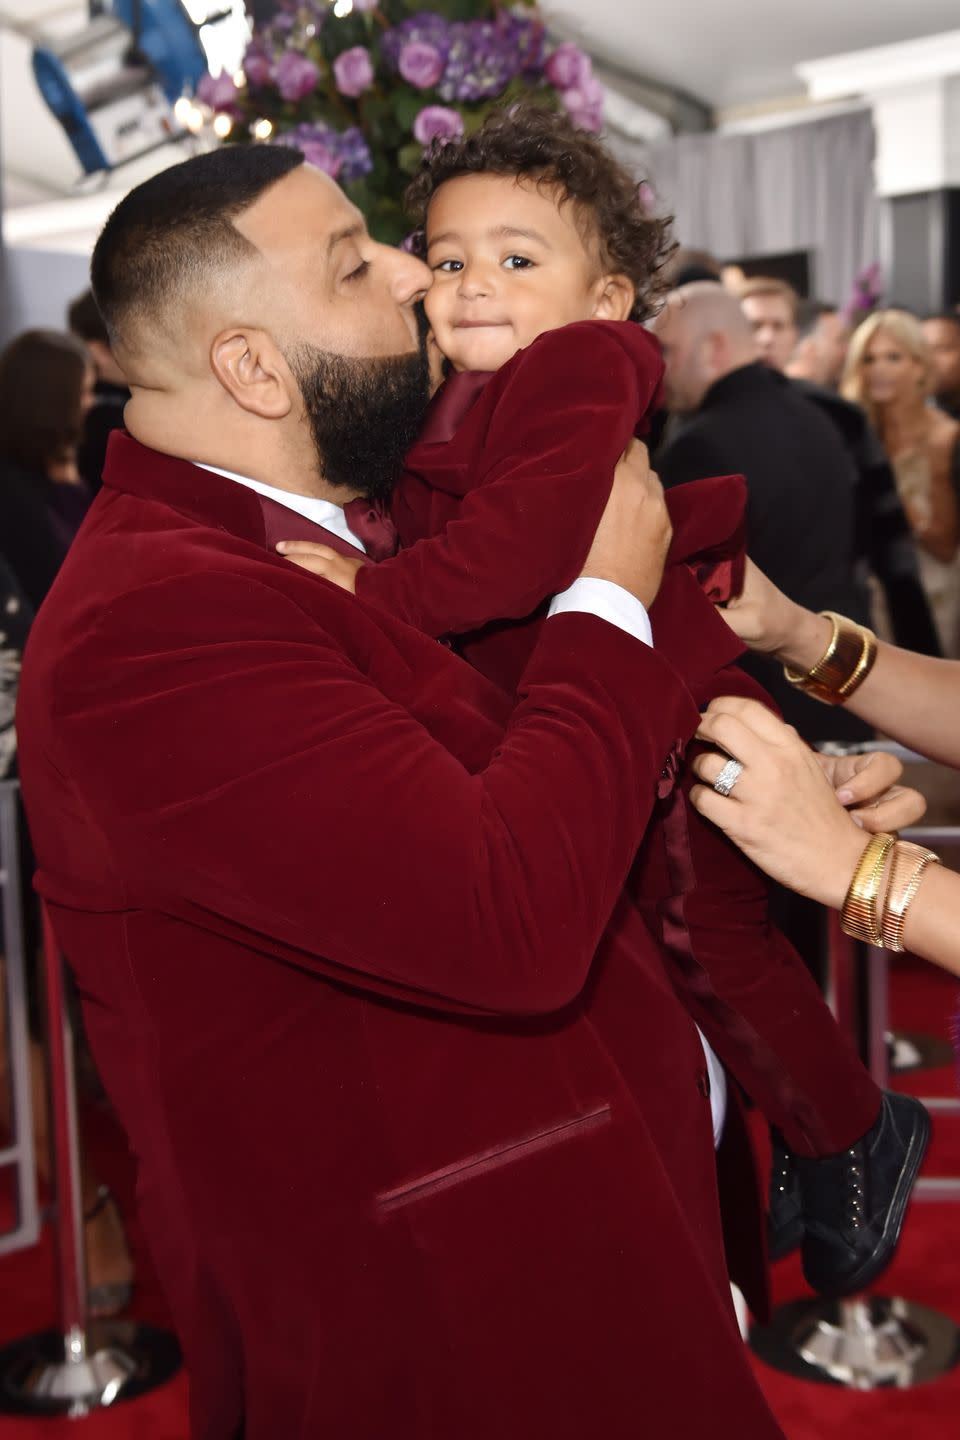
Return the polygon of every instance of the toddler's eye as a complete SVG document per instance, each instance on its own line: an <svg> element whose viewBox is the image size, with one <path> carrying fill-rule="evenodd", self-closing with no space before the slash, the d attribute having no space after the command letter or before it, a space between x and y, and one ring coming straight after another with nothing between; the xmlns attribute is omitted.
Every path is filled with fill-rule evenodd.
<svg viewBox="0 0 960 1440"><path fill-rule="evenodd" d="M527 258L519 255L509 255L503 262L503 267L512 270L519 270L533 267L533 262Z"/></svg>
<svg viewBox="0 0 960 1440"><path fill-rule="evenodd" d="M463 262L452 259L446 260L432 267L436 271L447 273L458 273L463 267Z"/></svg>

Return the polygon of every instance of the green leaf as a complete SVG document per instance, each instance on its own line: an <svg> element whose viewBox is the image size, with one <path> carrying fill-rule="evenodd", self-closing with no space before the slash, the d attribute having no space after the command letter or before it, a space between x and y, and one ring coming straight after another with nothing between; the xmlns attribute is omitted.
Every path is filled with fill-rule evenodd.
<svg viewBox="0 0 960 1440"><path fill-rule="evenodd" d="M413 175L419 167L424 151L419 142L414 141L403 146L398 152L397 161L400 169L407 175Z"/></svg>
<svg viewBox="0 0 960 1440"><path fill-rule="evenodd" d="M393 93L393 109L398 123L404 132L410 132L417 116L429 101L425 96L424 92L415 91L412 87L401 85Z"/></svg>

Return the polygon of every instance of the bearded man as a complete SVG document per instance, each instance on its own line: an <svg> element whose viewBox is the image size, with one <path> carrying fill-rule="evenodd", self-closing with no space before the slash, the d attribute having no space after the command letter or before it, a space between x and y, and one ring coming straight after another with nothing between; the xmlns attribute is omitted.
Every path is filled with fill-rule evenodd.
<svg viewBox="0 0 960 1440"><path fill-rule="evenodd" d="M643 464L620 472L581 576L554 604L514 702L434 639L278 557L275 540L306 535L376 554L378 510L426 408L427 384L414 307L432 277L417 259L373 242L343 192L290 149L235 146L184 162L131 191L108 221L93 258L93 289L133 394L95 505L37 622L20 686L21 770L44 898L81 989L92 1048L138 1159L142 1216L188 1357L194 1440L383 1440L575 1440L661 1434L692 1440L724 1421L743 1440L781 1436L751 1375L729 1301L717 1201L711 1111L704 1053L638 915L619 914L622 887L660 789L699 719L688 692L643 636L668 542L662 496Z"/></svg>

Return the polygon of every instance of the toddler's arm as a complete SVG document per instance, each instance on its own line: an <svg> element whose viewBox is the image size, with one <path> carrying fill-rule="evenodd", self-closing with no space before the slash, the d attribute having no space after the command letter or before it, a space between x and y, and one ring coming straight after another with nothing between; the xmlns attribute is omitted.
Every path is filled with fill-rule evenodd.
<svg viewBox="0 0 960 1440"><path fill-rule="evenodd" d="M610 491L616 465L657 393L662 367L655 340L635 324L590 321L546 333L512 362L476 464L478 470L458 516L439 534L424 538L397 556L357 575L357 592L434 636L468 633L493 620L526 617L548 597L566 588L579 574Z"/></svg>

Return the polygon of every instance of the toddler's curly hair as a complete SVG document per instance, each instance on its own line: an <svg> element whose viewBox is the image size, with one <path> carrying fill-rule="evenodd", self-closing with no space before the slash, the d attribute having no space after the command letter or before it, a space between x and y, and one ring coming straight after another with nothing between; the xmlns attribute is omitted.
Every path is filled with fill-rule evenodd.
<svg viewBox="0 0 960 1440"><path fill-rule="evenodd" d="M453 178L470 174L489 174L527 178L562 192L562 201L574 204L583 232L597 243L604 272L625 274L635 286L636 300L630 318L641 322L654 314L667 287L662 269L676 247L671 237L671 219L650 216L641 200L638 182L595 136L576 127L567 115L533 102L520 102L491 112L480 129L453 141L436 142L427 150L404 198L417 230L413 239L413 250L423 257L426 247L424 228L431 198L442 185Z"/></svg>

